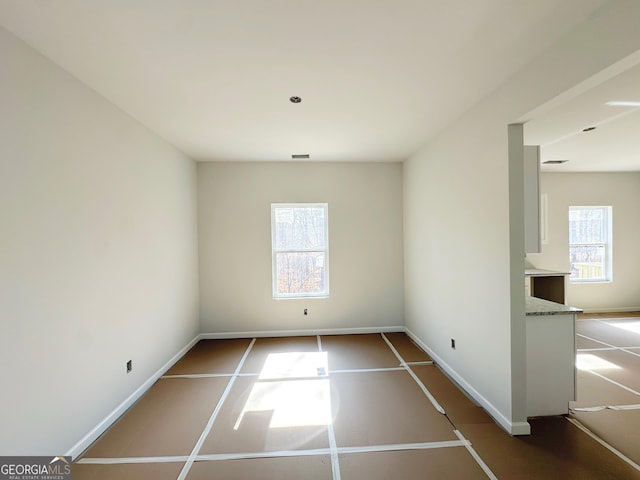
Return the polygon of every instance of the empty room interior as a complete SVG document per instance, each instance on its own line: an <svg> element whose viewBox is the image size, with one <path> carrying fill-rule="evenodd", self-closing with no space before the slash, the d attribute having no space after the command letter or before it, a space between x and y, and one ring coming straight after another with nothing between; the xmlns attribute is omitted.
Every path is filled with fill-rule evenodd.
<svg viewBox="0 0 640 480"><path fill-rule="evenodd" d="M1 362L0 456L70 456L75 479L308 478L312 479L463 478L640 479L640 214L640 3L634 0L326 1L2 0L0 6L0 355Z"/></svg>

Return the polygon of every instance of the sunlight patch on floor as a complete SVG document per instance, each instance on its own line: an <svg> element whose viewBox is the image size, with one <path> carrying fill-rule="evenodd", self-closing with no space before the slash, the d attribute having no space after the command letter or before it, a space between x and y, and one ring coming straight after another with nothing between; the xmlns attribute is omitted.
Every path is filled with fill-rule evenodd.
<svg viewBox="0 0 640 480"><path fill-rule="evenodd" d="M607 322L607 324L622 329L635 333L640 335L640 321L630 321L628 322Z"/></svg>
<svg viewBox="0 0 640 480"><path fill-rule="evenodd" d="M326 426L332 422L330 382L326 375L328 369L327 352L290 352L269 354L258 379L253 386L245 404L234 426L234 431L239 428L246 413L272 411L269 428L280 428L310 426Z"/></svg>
<svg viewBox="0 0 640 480"><path fill-rule="evenodd" d="M313 378L321 376L322 372L328 372L328 367L327 352L289 352L285 353L273 353L269 354L263 368L260 373L259 379L262 380L292 378Z"/></svg>
<svg viewBox="0 0 640 480"><path fill-rule="evenodd" d="M576 357L576 366L579 370L588 371L596 370L613 369L620 369L621 367L598 356L592 354L578 353Z"/></svg>

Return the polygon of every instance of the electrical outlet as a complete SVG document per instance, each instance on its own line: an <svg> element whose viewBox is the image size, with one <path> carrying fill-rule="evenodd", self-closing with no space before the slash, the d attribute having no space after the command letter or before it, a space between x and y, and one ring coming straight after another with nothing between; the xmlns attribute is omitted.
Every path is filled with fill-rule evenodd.
<svg viewBox="0 0 640 480"><path fill-rule="evenodd" d="M455 339L453 338L451 338L451 348L455 350L456 348Z"/></svg>
<svg viewBox="0 0 640 480"><path fill-rule="evenodd" d="M308 314L308 310L306 307L304 310L304 316L307 316Z"/></svg>
<svg viewBox="0 0 640 480"><path fill-rule="evenodd" d="M132 360L130 360L126 362L126 372L129 373L132 371Z"/></svg>

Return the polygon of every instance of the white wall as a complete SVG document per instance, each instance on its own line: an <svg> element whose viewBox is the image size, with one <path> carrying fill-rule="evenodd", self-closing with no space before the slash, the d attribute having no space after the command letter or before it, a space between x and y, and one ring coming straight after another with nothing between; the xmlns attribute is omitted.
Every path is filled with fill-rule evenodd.
<svg viewBox="0 0 640 480"><path fill-rule="evenodd" d="M61 69L0 28L0 106L0 357L2 394L0 400L0 453L4 455L63 455L198 333L196 170L195 164ZM134 372L125 374L125 362L133 359Z"/></svg>
<svg viewBox="0 0 640 480"><path fill-rule="evenodd" d="M201 329L205 333L264 331L294 331L298 330L402 326L403 316L402 166L398 163L221 163L198 163L199 250L200 254L200 307ZM281 202L328 202L329 212L330 299L272 299L270 204ZM309 317L303 317L303 308L309 308Z"/></svg>
<svg viewBox="0 0 640 480"><path fill-rule="evenodd" d="M640 49L640 31L635 23L640 13L640 3L628 1L611 3L552 47L544 54L435 138L404 164L405 268L405 320L407 326L449 372L508 430L515 433L526 432L526 400L524 306L524 257L522 207L522 180L517 174L518 167L508 153L507 124L526 117L529 112ZM456 351L450 348L451 337L456 339Z"/></svg>
<svg viewBox="0 0 640 480"><path fill-rule="evenodd" d="M613 281L609 283L585 284L574 284L568 281L566 285L566 300L568 304L577 306L587 311L599 311L603 312L640 310L640 250L637 245L640 234L640 216L637 209L640 204L640 173L634 172L619 173L541 173L541 193L547 193L548 209L548 243L542 245L542 252L538 254L530 254L526 257L537 267L568 272L569 267L568 248L568 206L595 206L608 205L612 206L613 224Z"/></svg>

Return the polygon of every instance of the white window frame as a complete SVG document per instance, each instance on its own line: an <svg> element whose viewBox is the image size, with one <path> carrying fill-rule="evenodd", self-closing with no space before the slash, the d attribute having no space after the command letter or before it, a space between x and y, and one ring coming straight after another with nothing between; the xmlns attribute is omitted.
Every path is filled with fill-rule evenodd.
<svg viewBox="0 0 640 480"><path fill-rule="evenodd" d="M601 278L588 279L574 278L569 277L571 284L583 284L606 283L612 282L612 222L612 206L569 206L569 216L572 210L582 210L587 209L594 210L598 209L603 211L603 221L605 224L603 229L606 237L603 242L577 243L571 243L569 234L568 252L570 264L569 265L571 268L571 246L604 246L603 275Z"/></svg>
<svg viewBox="0 0 640 480"><path fill-rule="evenodd" d="M274 299L329 298L329 232L328 203L273 203L271 206L271 224L272 246L272 294ZM324 226L325 244L324 249L276 249L276 210L285 208L322 208L324 211ZM324 253L324 291L313 293L278 293L277 287L278 283L277 258L277 253L299 253L302 252L315 252Z"/></svg>

